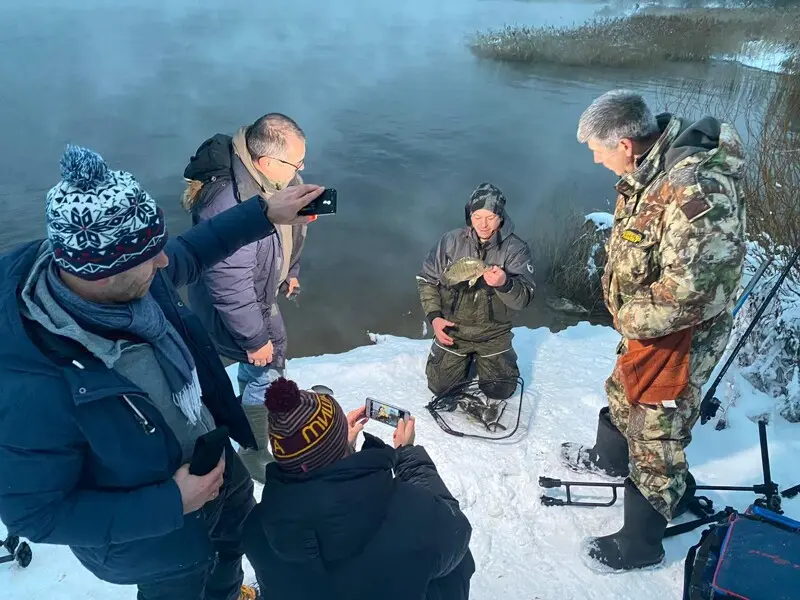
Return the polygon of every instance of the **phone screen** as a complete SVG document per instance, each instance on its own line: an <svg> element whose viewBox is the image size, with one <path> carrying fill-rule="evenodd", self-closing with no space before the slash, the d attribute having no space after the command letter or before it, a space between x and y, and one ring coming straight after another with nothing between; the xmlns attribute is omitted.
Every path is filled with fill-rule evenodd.
<svg viewBox="0 0 800 600"><path fill-rule="evenodd" d="M372 420L375 420L396 428L400 420L410 417L410 412L406 410L387 404L371 398L367 398L366 406L367 410L367 417Z"/></svg>
<svg viewBox="0 0 800 600"><path fill-rule="evenodd" d="M336 214L337 210L337 191L333 188L326 188L323 193L298 212L298 215L306 216L313 215L323 215Z"/></svg>

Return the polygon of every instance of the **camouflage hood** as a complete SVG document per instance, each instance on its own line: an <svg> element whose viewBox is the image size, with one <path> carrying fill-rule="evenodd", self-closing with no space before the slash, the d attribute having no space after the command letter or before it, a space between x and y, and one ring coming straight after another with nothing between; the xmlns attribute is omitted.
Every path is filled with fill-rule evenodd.
<svg viewBox="0 0 800 600"><path fill-rule="evenodd" d="M707 116L695 122L691 123L667 113L662 113L656 118L663 133L652 148L639 158L637 169L632 173L624 175L617 184L617 190L624 195L629 196L647 187L659 173L667 172L687 158L703 153L707 155L706 159L699 164L698 168L708 173L715 173L738 179L742 175L744 161L743 142L732 125Z"/></svg>

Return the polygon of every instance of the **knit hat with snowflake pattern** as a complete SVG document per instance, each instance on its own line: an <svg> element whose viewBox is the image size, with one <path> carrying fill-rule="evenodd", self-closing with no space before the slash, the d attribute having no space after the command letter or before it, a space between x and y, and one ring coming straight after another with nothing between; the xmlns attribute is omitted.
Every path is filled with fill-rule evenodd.
<svg viewBox="0 0 800 600"><path fill-rule="evenodd" d="M156 256L163 248L168 238L162 211L129 172L110 170L100 155L88 149L69 145L60 162L62 180L47 193L46 210L47 232L57 266L83 280L99 280L128 270Z"/></svg>

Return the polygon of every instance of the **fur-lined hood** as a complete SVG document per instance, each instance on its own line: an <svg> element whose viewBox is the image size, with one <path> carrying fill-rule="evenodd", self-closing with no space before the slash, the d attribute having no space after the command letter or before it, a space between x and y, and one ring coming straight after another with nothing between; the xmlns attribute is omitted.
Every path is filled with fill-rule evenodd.
<svg viewBox="0 0 800 600"><path fill-rule="evenodd" d="M205 184L223 178L232 179L232 172L233 150L232 137L224 134L215 134L200 145L184 170L184 178L187 184L182 196L182 205L187 212L193 209Z"/></svg>

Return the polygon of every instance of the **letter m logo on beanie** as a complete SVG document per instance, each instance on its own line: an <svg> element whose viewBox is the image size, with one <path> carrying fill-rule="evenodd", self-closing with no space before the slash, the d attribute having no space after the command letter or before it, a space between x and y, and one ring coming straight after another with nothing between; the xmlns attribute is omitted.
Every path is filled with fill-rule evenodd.
<svg viewBox="0 0 800 600"><path fill-rule="evenodd" d="M307 472L330 464L346 455L348 429L346 417L340 406L332 396L299 389L294 382L281 377L271 384L266 394L265 403L268 410L269 435L275 460L282 469L289 472Z"/></svg>

